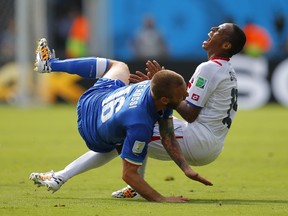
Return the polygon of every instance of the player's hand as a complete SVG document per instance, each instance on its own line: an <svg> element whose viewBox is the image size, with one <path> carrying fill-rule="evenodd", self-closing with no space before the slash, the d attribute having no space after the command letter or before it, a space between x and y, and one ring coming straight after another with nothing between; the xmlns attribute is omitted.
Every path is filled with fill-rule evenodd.
<svg viewBox="0 0 288 216"><path fill-rule="evenodd" d="M175 197L173 196L171 197L164 197L163 203L164 202L179 203L184 203L190 200L187 198L182 197L184 196L179 196Z"/></svg>
<svg viewBox="0 0 288 216"><path fill-rule="evenodd" d="M156 60L150 61L149 59L146 63L146 67L147 67L145 70L147 74L147 75L140 71L136 71L135 74L130 74L129 79L130 82L132 83L136 83L147 80L152 79L153 76L159 71L165 69L163 65L162 67Z"/></svg>
<svg viewBox="0 0 288 216"><path fill-rule="evenodd" d="M191 169L187 171L186 170L185 174L187 177L191 179L199 182L205 185L209 186L213 186L213 184L208 180L201 176L196 172Z"/></svg>
<svg viewBox="0 0 288 216"><path fill-rule="evenodd" d="M150 61L149 59L146 63L146 69L145 69L147 73L147 77L148 75L149 79L153 79L151 78L159 71L165 69L163 65L162 67L156 60Z"/></svg>
<svg viewBox="0 0 288 216"><path fill-rule="evenodd" d="M143 73L139 71L136 71L135 74L130 74L129 79L130 82L133 83L137 83L142 81L149 80L149 77Z"/></svg>

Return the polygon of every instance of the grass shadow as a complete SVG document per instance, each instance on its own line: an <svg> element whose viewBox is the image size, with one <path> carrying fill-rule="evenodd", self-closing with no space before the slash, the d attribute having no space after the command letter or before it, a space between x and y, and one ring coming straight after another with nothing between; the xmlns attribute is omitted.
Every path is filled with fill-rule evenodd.
<svg viewBox="0 0 288 216"><path fill-rule="evenodd" d="M276 204L287 204L288 206L288 200L265 200L255 199L251 200L247 199L191 199L186 203L193 204L206 204L229 205L248 205L267 204L271 205ZM104 201L104 200L108 201L127 202L135 202L144 203L148 201L146 200L141 198L135 199L127 199L117 198L119 199L113 198L88 198L83 197L79 198L75 197L56 197L52 198L51 196L51 199L64 200L79 200L79 202L83 202L83 200L90 201L94 201L99 200Z"/></svg>

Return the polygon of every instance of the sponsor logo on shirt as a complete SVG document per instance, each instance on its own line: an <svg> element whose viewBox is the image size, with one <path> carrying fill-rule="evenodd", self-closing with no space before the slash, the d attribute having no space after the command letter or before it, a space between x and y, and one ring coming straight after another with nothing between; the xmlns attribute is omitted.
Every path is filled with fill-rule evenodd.
<svg viewBox="0 0 288 216"><path fill-rule="evenodd" d="M193 92L191 99L195 101L198 101L200 97L198 94L194 94Z"/></svg>
<svg viewBox="0 0 288 216"><path fill-rule="evenodd" d="M204 89L206 85L207 81L206 79L202 77L198 77L198 78L195 85L197 85L195 86L201 89Z"/></svg>
<svg viewBox="0 0 288 216"><path fill-rule="evenodd" d="M138 154L142 153L143 150L145 146L145 142L141 142L136 140L134 143L132 150L133 154Z"/></svg>

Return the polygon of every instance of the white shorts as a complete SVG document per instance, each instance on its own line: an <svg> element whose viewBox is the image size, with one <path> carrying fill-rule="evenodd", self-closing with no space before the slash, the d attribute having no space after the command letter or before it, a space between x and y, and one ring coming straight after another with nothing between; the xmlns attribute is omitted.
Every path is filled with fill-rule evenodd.
<svg viewBox="0 0 288 216"><path fill-rule="evenodd" d="M196 166L200 166L208 164L214 161L218 157L221 152L223 148L223 142L218 141L215 137L207 128L200 124L196 122L189 124L186 122L175 117L173 117L174 129L176 137L181 149L184 156L187 161L190 165ZM155 125L152 140L148 146L148 153L149 157L160 160L172 160L168 154L162 144L160 138L159 127Z"/></svg>

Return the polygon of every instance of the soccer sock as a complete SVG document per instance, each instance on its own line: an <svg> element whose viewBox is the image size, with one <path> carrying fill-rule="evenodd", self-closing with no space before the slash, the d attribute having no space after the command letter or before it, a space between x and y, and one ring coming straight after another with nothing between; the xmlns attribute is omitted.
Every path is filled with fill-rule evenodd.
<svg viewBox="0 0 288 216"><path fill-rule="evenodd" d="M63 170L56 172L55 173L56 176L62 178L64 182L65 182L76 175L101 166L107 163L113 159L118 156L117 150L106 153L100 153L92 151L89 151L78 158L65 167Z"/></svg>
<svg viewBox="0 0 288 216"><path fill-rule="evenodd" d="M102 77L104 73L108 70L109 60L105 58L93 57L88 57L86 58L74 58L62 60L56 59L52 59L49 61L52 72L66 72L70 74L76 74L84 78L91 78L93 79Z"/></svg>

